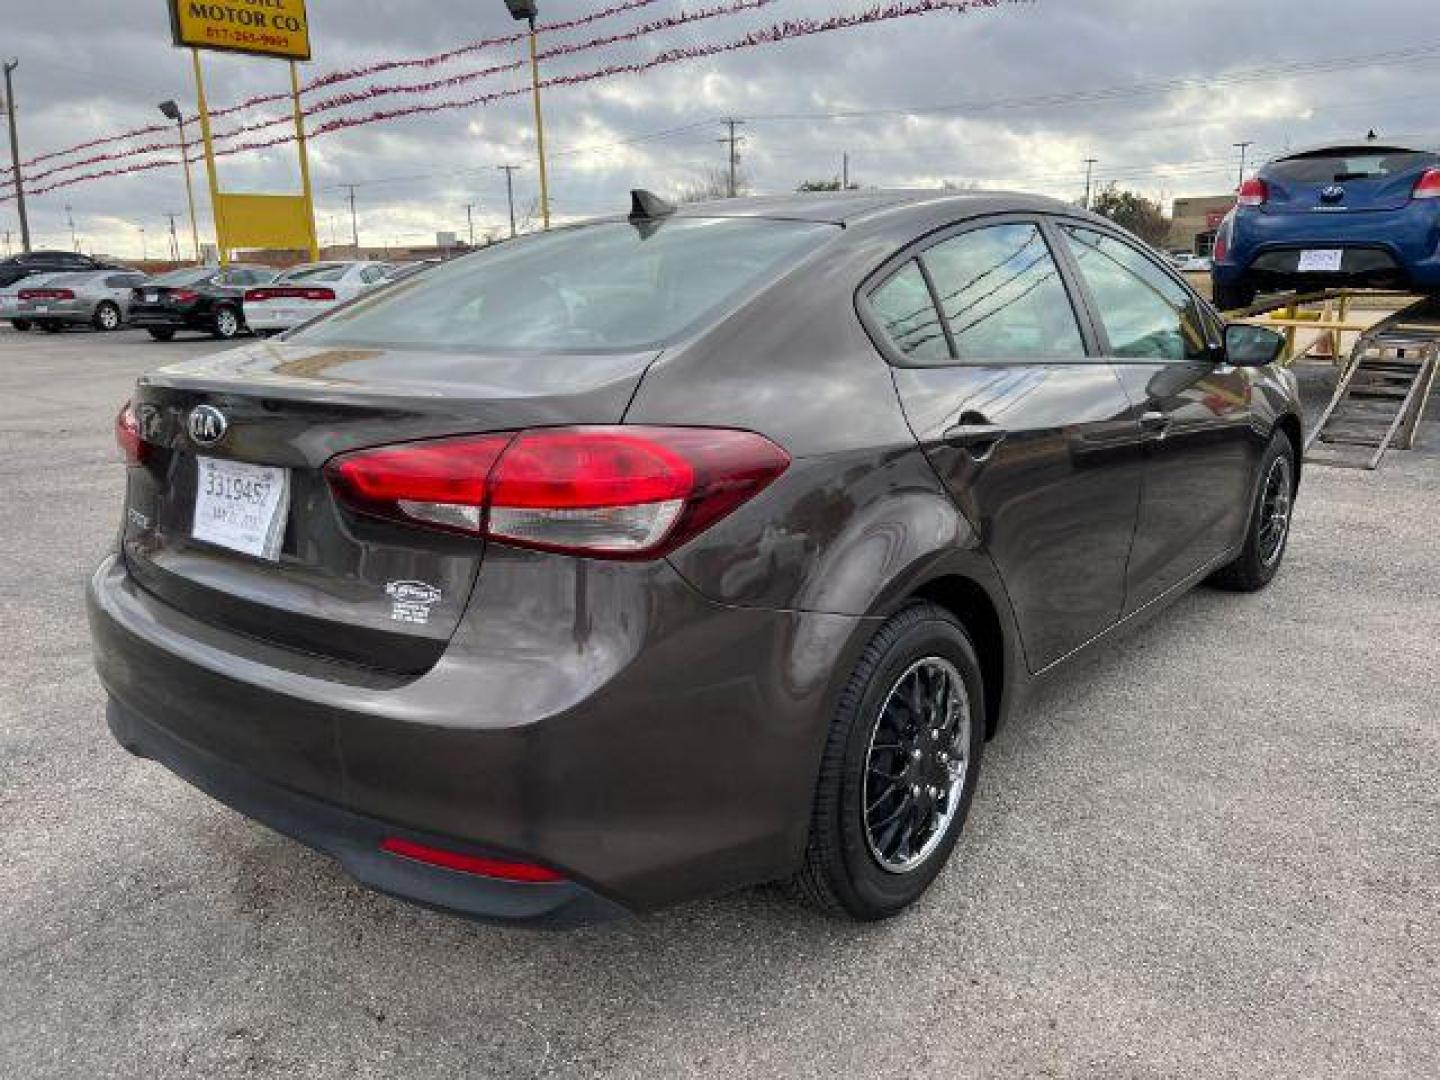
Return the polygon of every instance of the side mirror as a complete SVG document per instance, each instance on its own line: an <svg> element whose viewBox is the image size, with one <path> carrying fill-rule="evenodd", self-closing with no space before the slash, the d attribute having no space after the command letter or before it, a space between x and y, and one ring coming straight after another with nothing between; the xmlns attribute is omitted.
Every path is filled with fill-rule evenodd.
<svg viewBox="0 0 1440 1080"><path fill-rule="evenodd" d="M1238 367L1261 367L1275 362L1284 350L1286 343L1285 336L1269 328L1243 323L1233 323L1226 326L1224 336L1225 362Z"/></svg>

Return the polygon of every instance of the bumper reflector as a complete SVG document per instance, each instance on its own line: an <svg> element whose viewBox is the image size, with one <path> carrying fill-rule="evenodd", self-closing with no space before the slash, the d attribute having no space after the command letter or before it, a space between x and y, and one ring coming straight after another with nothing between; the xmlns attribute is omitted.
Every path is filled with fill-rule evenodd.
<svg viewBox="0 0 1440 1080"><path fill-rule="evenodd" d="M532 883L550 883L564 881L564 876L550 869L533 864L476 856L433 847L397 837L387 837L380 844L381 850L397 856L450 870L506 881Z"/></svg>

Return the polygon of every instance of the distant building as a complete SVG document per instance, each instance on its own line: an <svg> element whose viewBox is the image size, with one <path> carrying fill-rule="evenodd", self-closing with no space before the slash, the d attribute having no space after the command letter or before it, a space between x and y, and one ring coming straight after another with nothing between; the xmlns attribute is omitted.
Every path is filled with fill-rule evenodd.
<svg viewBox="0 0 1440 1080"><path fill-rule="evenodd" d="M1173 201L1171 226L1164 245L1171 251L1185 251L1200 255L1209 255L1213 249L1216 230L1224 217L1235 205L1235 195L1231 193L1223 195L1177 198Z"/></svg>

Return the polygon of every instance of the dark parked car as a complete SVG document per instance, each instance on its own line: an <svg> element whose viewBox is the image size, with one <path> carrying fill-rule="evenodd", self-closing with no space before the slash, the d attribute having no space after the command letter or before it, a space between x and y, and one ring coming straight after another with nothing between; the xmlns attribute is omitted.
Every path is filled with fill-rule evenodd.
<svg viewBox="0 0 1440 1080"><path fill-rule="evenodd" d="M42 250L23 253L0 259L0 287L7 286L33 274L65 272L77 272L108 269L126 269L113 263L104 262L76 252Z"/></svg>
<svg viewBox="0 0 1440 1080"><path fill-rule="evenodd" d="M1299 409L1293 375L1272 364L1282 340L1270 330L1223 323L1158 254L1104 220L1050 200L1014 195L874 193L730 201L675 210L638 192L633 215L520 238L390 286L277 340L164 368L141 379L117 426L129 473L122 535L88 588L93 638L114 737L234 807L338 858L359 880L405 898L485 917L569 923L783 878L823 908L861 918L887 917L915 900L943 866L963 826L986 740L1060 664L1209 579L1245 591L1265 586L1281 563L1299 471Z"/></svg>
<svg viewBox="0 0 1440 1080"><path fill-rule="evenodd" d="M1240 308L1252 303L1258 290L1315 290L1332 287L1390 287L1440 295L1440 154L1418 149L1369 143L1323 147L1289 154L1268 163L1240 187L1236 207L1217 230L1212 273L1214 297L1222 309Z"/></svg>
<svg viewBox="0 0 1440 1080"><path fill-rule="evenodd" d="M272 281L278 272L269 267L233 265L227 268L203 267L181 269L156 277L133 291L128 316L131 325L146 329L155 340L170 341L179 330L196 330L224 339L235 338L247 330L243 313L243 300L246 289Z"/></svg>

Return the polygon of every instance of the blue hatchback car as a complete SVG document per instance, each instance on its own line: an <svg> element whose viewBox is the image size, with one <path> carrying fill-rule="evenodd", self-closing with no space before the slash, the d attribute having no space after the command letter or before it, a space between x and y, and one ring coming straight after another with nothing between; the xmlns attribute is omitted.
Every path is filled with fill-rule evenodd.
<svg viewBox="0 0 1440 1080"><path fill-rule="evenodd" d="M1368 143L1322 147L1289 154L1271 161L1240 186L1236 206L1217 231L1212 270L1215 303L1224 310L1252 304L1258 291L1312 290L1334 287L1389 287L1440 295L1440 153L1397 146Z"/></svg>

